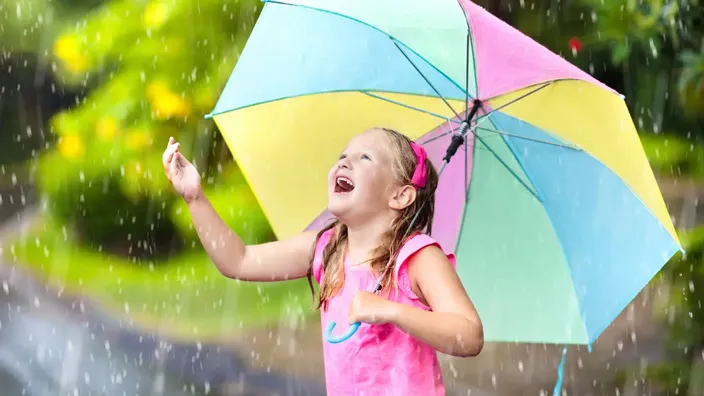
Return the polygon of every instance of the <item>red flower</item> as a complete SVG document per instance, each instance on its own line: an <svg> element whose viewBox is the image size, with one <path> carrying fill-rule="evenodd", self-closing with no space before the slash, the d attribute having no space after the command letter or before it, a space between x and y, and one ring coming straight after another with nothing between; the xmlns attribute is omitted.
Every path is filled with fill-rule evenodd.
<svg viewBox="0 0 704 396"><path fill-rule="evenodd" d="M572 51L574 56L575 55L582 50L582 43L578 37L571 37L568 42L568 46Z"/></svg>

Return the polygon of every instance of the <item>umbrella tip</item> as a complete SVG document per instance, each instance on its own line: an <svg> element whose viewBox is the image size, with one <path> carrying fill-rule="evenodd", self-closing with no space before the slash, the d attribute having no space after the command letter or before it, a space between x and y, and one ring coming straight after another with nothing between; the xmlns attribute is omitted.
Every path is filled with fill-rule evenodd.
<svg viewBox="0 0 704 396"><path fill-rule="evenodd" d="M626 97L624 96L626 95L620 94L619 93L619 97L624 100L625 100Z"/></svg>

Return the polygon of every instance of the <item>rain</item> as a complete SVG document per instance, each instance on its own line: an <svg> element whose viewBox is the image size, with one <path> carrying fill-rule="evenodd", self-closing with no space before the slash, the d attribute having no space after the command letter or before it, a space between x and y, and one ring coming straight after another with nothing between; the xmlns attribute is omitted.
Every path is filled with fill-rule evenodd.
<svg viewBox="0 0 704 396"><path fill-rule="evenodd" d="M164 173L161 156L170 135L179 140L182 151L200 171L203 190L217 212L247 245L276 240L276 229L244 171L217 124L210 117L266 3L258 0L141 1L131 0L0 0L0 382L3 395L140 395L325 395L326 390L320 317L306 279L277 282L247 282L223 277L204 251L185 202L177 196ZM474 2L622 95L684 250L676 253L591 345L568 345L560 395L704 395L704 311L699 293L704 291L704 133L704 8L699 0L478 0ZM552 343L487 342L478 357L460 358L438 354L448 396L552 395L564 345ZM496 131L476 127L479 151L501 157L493 142L517 136L518 131ZM295 169L311 174L314 160L302 159ZM517 188L533 191L532 181L515 175ZM287 191L289 205L272 211L295 211L295 192ZM335 162L338 151L319 154ZM494 250L511 250L510 240ZM446 125L457 123L449 111ZM262 127L279 119L261 119ZM471 148L461 147L458 156Z"/></svg>

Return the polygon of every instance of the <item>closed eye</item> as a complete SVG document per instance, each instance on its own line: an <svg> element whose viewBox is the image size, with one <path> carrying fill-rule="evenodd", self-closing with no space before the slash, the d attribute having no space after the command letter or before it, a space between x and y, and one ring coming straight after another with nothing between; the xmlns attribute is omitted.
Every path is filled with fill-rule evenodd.
<svg viewBox="0 0 704 396"><path fill-rule="evenodd" d="M371 158L366 154L362 154L361 157L362 159L371 161Z"/></svg>

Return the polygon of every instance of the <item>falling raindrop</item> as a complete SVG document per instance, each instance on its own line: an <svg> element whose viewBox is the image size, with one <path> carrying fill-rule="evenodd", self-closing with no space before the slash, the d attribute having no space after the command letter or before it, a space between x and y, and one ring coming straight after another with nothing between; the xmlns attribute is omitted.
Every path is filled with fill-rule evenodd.
<svg viewBox="0 0 704 396"><path fill-rule="evenodd" d="M655 58L659 57L658 56L658 51L655 44L654 39L651 37L649 40L649 47L651 51L652 56Z"/></svg>

